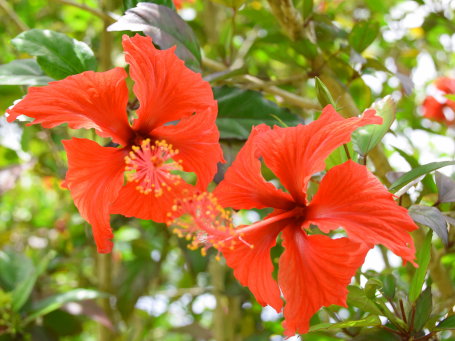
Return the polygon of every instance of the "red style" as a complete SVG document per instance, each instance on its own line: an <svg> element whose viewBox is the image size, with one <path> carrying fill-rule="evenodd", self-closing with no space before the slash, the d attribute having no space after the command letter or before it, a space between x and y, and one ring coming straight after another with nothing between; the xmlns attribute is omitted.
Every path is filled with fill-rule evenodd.
<svg viewBox="0 0 455 341"><path fill-rule="evenodd" d="M30 124L41 124L45 129L66 123L72 129L93 128L100 137L109 137L122 147L103 147L91 140L75 138L63 142L68 156L68 170L65 182L82 217L91 224L99 253L109 253L112 249L112 233L110 225L110 213L164 222L176 198L190 186L179 176L170 172L183 170L197 174L197 187L204 190L217 171L217 163L224 161L219 143L219 133L215 124L217 108L210 85L198 74L185 67L183 61L177 58L174 52L175 48L160 51L153 46L151 38L138 35L131 38L125 35L122 39L127 61L130 65L130 74L135 83L133 90L140 104L136 117L130 126L127 112L128 92L126 81L127 74L124 69L118 67L105 72L85 72L42 87L31 87L23 100L7 111L9 123L22 114L35 119Z"/></svg>
<svg viewBox="0 0 455 341"><path fill-rule="evenodd" d="M228 265L234 269L234 274L241 284L248 286L261 306L269 305L279 312L283 307L282 294L286 303L284 307L285 336L308 332L310 317L322 307L334 304L346 306L347 287L356 271L362 264L367 251L375 244L383 244L406 261L413 262L415 251L412 239L409 232L417 228L405 209L396 204L391 193L363 166L350 161L330 169L321 181L318 191L310 201L306 192L311 175L326 169L324 161L334 149L349 141L353 130L362 126L381 123L381 118L374 116L374 110L366 111L362 117L344 119L330 105L325 107L319 119L308 125L286 128L276 127L272 129L265 125L255 127L246 143L214 193L222 206L238 209L273 208L273 212L262 221L234 229L243 243L220 248ZM284 250L279 261L277 282L272 276L274 267L269 253L281 231ZM261 174L261 158L277 177L287 192L277 188L265 180ZM312 224L317 225L321 231L326 233L341 227L346 230L349 238L332 239L324 235L307 233L312 231Z"/></svg>

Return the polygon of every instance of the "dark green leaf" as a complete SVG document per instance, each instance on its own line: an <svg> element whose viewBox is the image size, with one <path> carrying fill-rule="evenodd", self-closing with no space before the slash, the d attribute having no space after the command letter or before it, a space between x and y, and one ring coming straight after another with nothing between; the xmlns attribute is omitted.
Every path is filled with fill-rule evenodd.
<svg viewBox="0 0 455 341"><path fill-rule="evenodd" d="M432 229L441 239L445 245L448 245L448 232L447 223L445 218L443 214L435 207L426 206L422 205L414 205L409 208L409 213L415 222L425 225Z"/></svg>
<svg viewBox="0 0 455 341"><path fill-rule="evenodd" d="M0 85L25 85L30 86L45 85L54 79L46 76L38 64L34 59L18 59L20 60L15 60L7 64L0 65Z"/></svg>
<svg viewBox="0 0 455 341"><path fill-rule="evenodd" d="M363 319L351 321L346 321L330 324L332 323L322 323L314 325L310 327L309 331L312 332L323 330L337 329L346 328L357 327L361 327L376 326L381 325L381 321L377 315L370 315Z"/></svg>
<svg viewBox="0 0 455 341"><path fill-rule="evenodd" d="M431 255L431 243L433 232L432 230L429 230L422 246L417 250L416 261L419 267L417 268L411 281L409 292L409 301L413 302L419 297L424 282L427 269L430 261Z"/></svg>
<svg viewBox="0 0 455 341"><path fill-rule="evenodd" d="M336 105L334 100L325 84L317 77L315 77L315 79L316 91L318 100L322 107L324 107L329 104L331 104L336 109Z"/></svg>
<svg viewBox="0 0 455 341"><path fill-rule="evenodd" d="M436 330L440 331L441 330L451 330L455 329L455 315L451 315L453 316L450 316L445 319L438 324L435 329Z"/></svg>
<svg viewBox="0 0 455 341"><path fill-rule="evenodd" d="M350 34L349 39L350 43L354 50L360 53L366 49L376 38L379 33L379 24L375 22L364 21L362 22L358 22L353 28Z"/></svg>
<svg viewBox="0 0 455 341"><path fill-rule="evenodd" d="M38 63L47 75L56 79L60 79L89 70L96 70L96 60L92 50L84 43L71 38L64 34L48 30L33 29L20 34L12 40L12 44L20 51L37 57Z"/></svg>
<svg viewBox="0 0 455 341"><path fill-rule="evenodd" d="M375 109L378 116L382 117L383 121L381 125L373 124L357 129L352 136L352 140L357 151L362 155L367 155L382 139L389 129L395 119L395 103L392 98L389 96L373 105L373 109Z"/></svg>
<svg viewBox="0 0 455 341"><path fill-rule="evenodd" d="M12 291L20 283L26 279L33 274L34 270L34 266L32 261L24 255L13 251L3 252L5 251L0 251L0 287L5 291Z"/></svg>
<svg viewBox="0 0 455 341"><path fill-rule="evenodd" d="M455 181L451 178L439 172L436 172L436 177L435 175L438 192L438 201L441 202L455 202Z"/></svg>
<svg viewBox="0 0 455 341"><path fill-rule="evenodd" d="M382 282L383 284L382 291L383 295L389 299L393 299L395 297L396 285L396 279L394 275L390 274L382 276L381 277Z"/></svg>
<svg viewBox="0 0 455 341"><path fill-rule="evenodd" d="M277 116L284 123L289 126L293 126L301 122L298 118L287 110L264 98L261 93L255 91L229 87L223 87L213 88L215 98L218 102L218 114L217 123L222 139L231 138L245 140L249 136L252 126L264 123L268 125L280 125L280 123L273 115Z"/></svg>
<svg viewBox="0 0 455 341"><path fill-rule="evenodd" d="M191 28L176 12L165 6L149 3L140 2L135 8L128 9L124 15L115 23L108 27L108 31L126 31L142 32L152 37L154 43L158 45L163 49L167 49L175 45L177 46L176 55L180 58L185 61L186 65L196 71L200 71L201 65L201 59L200 48L196 38Z"/></svg>
<svg viewBox="0 0 455 341"><path fill-rule="evenodd" d="M419 296L416 302L416 308L414 320L414 331L418 332L418 331L422 330L429 318L431 314L432 310L432 298L431 287L427 287Z"/></svg>
<svg viewBox="0 0 455 341"><path fill-rule="evenodd" d="M28 316L24 320L24 324L27 324L39 317L47 314L60 308L67 303L106 297L107 295L98 291L87 289L75 289L65 293L59 294L52 296L48 297L33 304L31 309L28 313Z"/></svg>
<svg viewBox="0 0 455 341"><path fill-rule="evenodd" d="M443 161L441 162L434 162L423 165L413 169L406 173L391 185L389 189L391 191L396 191L408 183L417 178L421 176L431 172L435 170L446 166L455 165L455 161Z"/></svg>

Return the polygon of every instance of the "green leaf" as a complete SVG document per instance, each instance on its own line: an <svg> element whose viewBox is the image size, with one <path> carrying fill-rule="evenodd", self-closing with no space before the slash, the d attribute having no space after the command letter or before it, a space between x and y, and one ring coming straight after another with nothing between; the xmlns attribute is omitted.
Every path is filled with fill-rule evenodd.
<svg viewBox="0 0 455 341"><path fill-rule="evenodd" d="M382 315L381 311L372 300L367 297L364 290L356 286L348 286L348 290L349 290L347 298L347 304L350 306L354 306L360 309L365 312L368 312L377 315Z"/></svg>
<svg viewBox="0 0 455 341"><path fill-rule="evenodd" d="M396 191L408 183L421 176L431 172L435 170L446 166L455 165L455 161L443 161L439 162L434 162L423 165L413 169L406 173L392 184L389 189L391 191Z"/></svg>
<svg viewBox="0 0 455 341"><path fill-rule="evenodd" d="M39 317L47 314L60 308L67 303L79 301L90 300L107 296L107 294L98 291L87 289L75 289L68 292L54 295L34 303L28 315L24 320L24 325L29 323Z"/></svg>
<svg viewBox="0 0 455 341"><path fill-rule="evenodd" d="M432 229L441 239L446 246L448 245L448 229L446 220L444 215L440 212L438 208L434 207L427 206L421 205L412 205L409 209L409 213L413 220L418 223L425 225Z"/></svg>
<svg viewBox="0 0 455 341"><path fill-rule="evenodd" d="M377 290L382 288L383 284L379 279L374 278L370 278L365 285L365 287L364 289L366 297L370 299L375 299L376 297L376 292Z"/></svg>
<svg viewBox="0 0 455 341"><path fill-rule="evenodd" d="M313 11L313 0L303 0L303 18L306 19Z"/></svg>
<svg viewBox="0 0 455 341"><path fill-rule="evenodd" d="M416 261L419 267L417 268L411 281L409 292L409 301L413 302L419 297L425 278L425 277L430 260L431 256L431 242L433 233L430 229L426 236L422 246L418 249L416 257Z"/></svg>
<svg viewBox="0 0 455 341"><path fill-rule="evenodd" d="M349 153L350 157L355 161L356 161L358 156L357 155L354 151L353 145L352 142L348 142L348 143L336 148L326 159L325 162L326 166L326 170L328 170L332 168L349 160L347 153Z"/></svg>
<svg viewBox="0 0 455 341"><path fill-rule="evenodd" d="M7 64L0 65L0 85L23 85L30 86L45 85L54 80L44 74L38 63L33 59L18 59L20 60L15 60Z"/></svg>
<svg viewBox="0 0 455 341"><path fill-rule="evenodd" d="M185 61L186 65L190 68L196 71L200 71L201 65L201 54L198 42L191 27L174 11L168 7L151 3L140 2L135 8L128 9L124 15L118 19L118 21L108 27L108 31L124 31L143 32L152 38L154 43L158 45L163 49L168 49L175 45L177 46L175 53L180 58Z"/></svg>
<svg viewBox="0 0 455 341"><path fill-rule="evenodd" d="M455 101L455 94L448 94L444 95L447 99L454 101Z"/></svg>
<svg viewBox="0 0 455 341"><path fill-rule="evenodd" d="M415 310L414 323L413 327L416 332L422 330L429 318L431 314L432 310L432 298L431 287L427 287L419 296L416 302Z"/></svg>
<svg viewBox="0 0 455 341"><path fill-rule="evenodd" d="M28 31L23 32L13 39L12 43L19 51L24 52L37 57L38 63L46 74L51 77L56 79L60 79L89 70L96 70L96 60L93 52L88 45L84 43L71 38L64 34L49 30L33 29Z"/></svg>
<svg viewBox="0 0 455 341"><path fill-rule="evenodd" d="M34 271L34 267L33 263L31 259L20 253L12 251L0 251L0 286L3 290L8 291L13 291L16 286L27 278L32 275Z"/></svg>
<svg viewBox="0 0 455 341"><path fill-rule="evenodd" d="M318 100L322 107L326 107L324 106L331 104L336 109L336 105L334 100L325 84L317 77L315 77L315 83L317 96Z"/></svg>
<svg viewBox="0 0 455 341"><path fill-rule="evenodd" d="M19 311L27 301L39 276L46 270L49 263L56 255L56 251L51 251L45 256L41 259L38 265L31 274L27 277L22 280L14 289L12 293L13 302L12 307L14 311Z"/></svg>
<svg viewBox="0 0 455 341"><path fill-rule="evenodd" d="M362 21L355 24L350 34L349 39L351 45L354 50L360 53L366 49L376 38L379 33L379 24L376 22L366 21Z"/></svg>
<svg viewBox="0 0 455 341"><path fill-rule="evenodd" d="M309 332L321 331L322 330L339 329L343 328L360 327L377 326L381 325L381 321L377 315L370 315L365 318L358 320L345 321L331 324L332 323L322 323L314 325L310 327Z"/></svg>
<svg viewBox="0 0 455 341"><path fill-rule="evenodd" d="M389 129L395 119L395 114L396 108L395 103L391 97L389 96L375 103L372 108L376 110L378 116L382 117L383 121L381 125L374 124L359 128L353 133L352 140L356 150L362 155L367 155L382 139Z"/></svg>
<svg viewBox="0 0 455 341"><path fill-rule="evenodd" d="M455 315L451 315L453 316L450 316L445 319L438 324L435 329L436 331L447 330L451 330L455 329Z"/></svg>
<svg viewBox="0 0 455 341"><path fill-rule="evenodd" d="M389 299L394 299L396 288L396 279L394 275L391 274L380 276L383 284L382 291L383 295Z"/></svg>
<svg viewBox="0 0 455 341"><path fill-rule="evenodd" d="M277 117L288 126L294 126L302 121L298 117L287 110L264 98L260 92L231 87L224 86L213 89L215 98L218 102L218 114L217 123L222 139L237 139L246 140L250 133L252 126L258 125L262 123L269 125L280 125L280 123L273 115Z"/></svg>

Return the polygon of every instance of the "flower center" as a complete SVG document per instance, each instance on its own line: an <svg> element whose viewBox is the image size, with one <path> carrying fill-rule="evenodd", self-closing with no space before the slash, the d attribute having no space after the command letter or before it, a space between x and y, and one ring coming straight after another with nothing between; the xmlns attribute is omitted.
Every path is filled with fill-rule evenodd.
<svg viewBox="0 0 455 341"><path fill-rule="evenodd" d="M176 184L181 181L181 177L170 172L176 170L182 170L181 162L175 162L172 158L179 153L178 150L174 150L170 144L163 140L156 141L151 146L150 139L144 139L140 146L133 146L131 152L125 158L126 166L125 168L127 181L137 183L136 189L141 193L148 194L152 192L157 197L161 196L164 190L171 190L171 185Z"/></svg>

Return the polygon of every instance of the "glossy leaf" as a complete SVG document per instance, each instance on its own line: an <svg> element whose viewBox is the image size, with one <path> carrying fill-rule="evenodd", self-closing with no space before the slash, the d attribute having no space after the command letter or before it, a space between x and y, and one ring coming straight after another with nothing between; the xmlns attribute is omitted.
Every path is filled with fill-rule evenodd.
<svg viewBox="0 0 455 341"><path fill-rule="evenodd" d="M352 139L356 150L362 155L367 155L382 139L389 129L395 119L396 105L392 98L389 96L374 104L372 108L376 110L376 114L384 119L382 125L370 125L357 129L354 133Z"/></svg>
<svg viewBox="0 0 455 341"><path fill-rule="evenodd" d="M200 71L201 63L201 57L200 48L196 38L190 26L174 11L166 6L150 3L141 2L134 8L128 9L124 15L118 19L118 21L108 27L108 31L124 31L143 32L151 37L154 43L160 46L161 49L167 49L175 45L177 46L176 51L176 55L180 58L185 61L186 65L196 71Z"/></svg>
<svg viewBox="0 0 455 341"><path fill-rule="evenodd" d="M71 38L64 34L49 30L33 29L28 31L22 32L10 42L20 51L37 57L37 61L40 66L47 75L56 79L60 79L89 70L96 70L96 60L93 52L88 45L84 43Z"/></svg>
<svg viewBox="0 0 455 341"><path fill-rule="evenodd" d="M246 140L250 133L253 126L264 123L270 126L279 125L281 121L288 126L294 126L299 123L303 123L296 116L287 110L264 98L261 93L254 91L224 86L213 89L215 98L218 102L218 112L217 123L222 139L235 139Z"/></svg>
<svg viewBox="0 0 455 341"><path fill-rule="evenodd" d="M448 234L447 223L444 215L440 212L438 208L429 206L418 205L414 205L409 208L409 213L415 222L425 225L432 229L441 239L445 245L448 245Z"/></svg>
<svg viewBox="0 0 455 341"><path fill-rule="evenodd" d="M435 179L436 177L436 182L438 190L438 201L441 202L455 202L455 181L451 178L439 172L436 172Z"/></svg>
<svg viewBox="0 0 455 341"><path fill-rule="evenodd" d="M365 50L376 38L379 33L379 24L375 22L367 21L362 21L355 24L349 36L349 40L353 49L359 53Z"/></svg>
<svg viewBox="0 0 455 341"><path fill-rule="evenodd" d="M423 245L417 250L416 261L419 266L416 270L413 277L411 281L409 292L409 301L414 302L419 297L423 285L430 260L431 256L431 243L433 232L431 229L427 234L425 239Z"/></svg>
<svg viewBox="0 0 455 341"><path fill-rule="evenodd" d="M413 169L405 174L392 184L389 188L390 191L396 191L408 183L417 178L421 176L429 173L435 170L446 166L455 165L455 161L443 161L441 162L434 162L423 165Z"/></svg>
<svg viewBox="0 0 455 341"><path fill-rule="evenodd" d="M30 86L45 85L54 79L47 76L43 73L41 68L38 64L35 59L19 59L11 62L7 64L0 65L0 85L25 85Z"/></svg>

